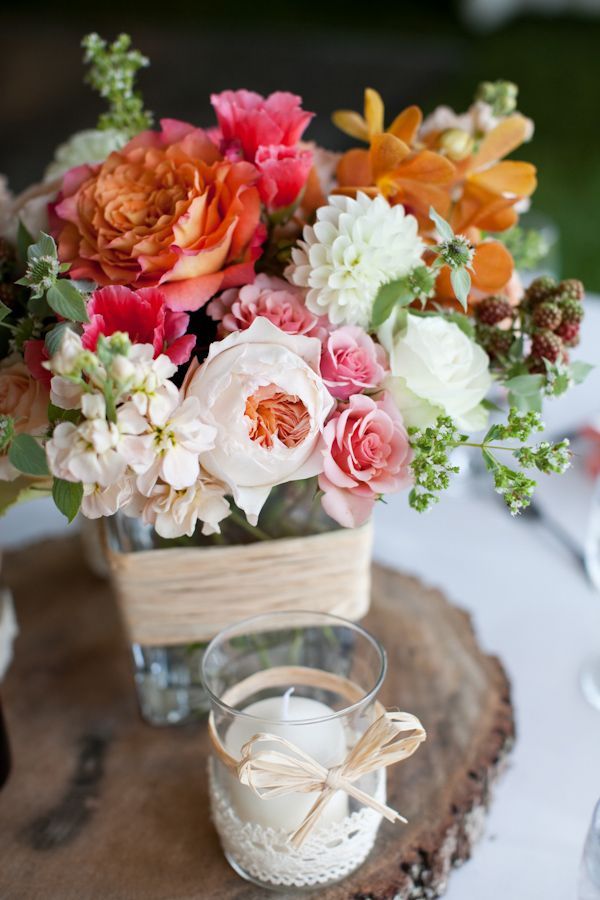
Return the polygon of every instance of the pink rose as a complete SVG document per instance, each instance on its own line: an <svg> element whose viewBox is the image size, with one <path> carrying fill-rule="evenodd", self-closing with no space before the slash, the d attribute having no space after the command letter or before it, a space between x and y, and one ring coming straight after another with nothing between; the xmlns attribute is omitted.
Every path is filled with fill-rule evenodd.
<svg viewBox="0 0 600 900"><path fill-rule="evenodd" d="M220 321L219 334L224 336L230 333L247 329L257 317L264 317L288 334L300 334L312 337L320 337L326 333L321 324L321 319L307 309L303 301L303 292L281 279L260 273L252 284L246 285L239 289L231 289L226 291L208 305L207 311L213 320Z"/></svg>
<svg viewBox="0 0 600 900"><path fill-rule="evenodd" d="M312 167L312 153L308 150L300 150L282 145L262 146L256 153L255 164L261 174L258 187L261 198L269 210L274 210L284 208L289 206L297 200L306 183Z"/></svg>
<svg viewBox="0 0 600 900"><path fill-rule="evenodd" d="M374 342L359 326L343 326L332 332L324 345L321 361L321 374L331 394L338 399L346 400L352 395L378 386L385 376L386 356L382 347Z"/></svg>
<svg viewBox="0 0 600 900"><path fill-rule="evenodd" d="M245 90L232 91L228 90L218 94L212 94L211 101L217 116L223 139L222 152L226 151L232 145L239 147L243 152L245 159L253 162L259 148L274 145L284 145L292 148L299 140L314 114L301 109L301 97L285 92L275 92L265 98L257 93Z"/></svg>
<svg viewBox="0 0 600 900"><path fill-rule="evenodd" d="M412 454L407 433L400 414L389 395L385 392L378 401L361 394L351 396L347 404L343 404L325 426L324 437L327 449L324 453L324 469L319 478L319 485L324 494L322 504L328 515L344 527L357 527L368 520L377 497L385 492L394 492L409 484L411 479L410 464Z"/></svg>
<svg viewBox="0 0 600 900"><path fill-rule="evenodd" d="M166 297L160 289L150 288L134 291L122 286L108 286L95 291L87 305L90 322L84 325L82 343L86 349L95 350L99 335L110 335L118 331L127 333L132 343L153 344L155 356L165 353L177 366L188 361L196 342L194 335L185 335L189 322L189 314L166 309Z"/></svg>

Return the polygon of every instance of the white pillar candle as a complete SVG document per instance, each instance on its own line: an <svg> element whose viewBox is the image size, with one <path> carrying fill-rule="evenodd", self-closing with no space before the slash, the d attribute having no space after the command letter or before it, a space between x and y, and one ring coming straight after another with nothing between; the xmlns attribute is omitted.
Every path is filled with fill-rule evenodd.
<svg viewBox="0 0 600 900"><path fill-rule="evenodd" d="M290 690L280 697L272 697L252 703L242 710L250 717L238 716L227 730L224 743L229 753L238 759L243 745L257 733L264 732L283 737L327 767L338 764L346 757L347 744L343 726L339 718L304 724L293 724L306 720L313 720L334 715L334 709L314 699L290 695ZM294 830L300 825L316 799L318 793L298 793L263 800L250 788L240 783L235 776L229 775L232 807L241 820L276 829ZM344 792L337 792L325 807L319 821L323 825L343 821L348 815L348 798ZM264 742L259 749L273 749L285 753L285 748L280 745Z"/></svg>

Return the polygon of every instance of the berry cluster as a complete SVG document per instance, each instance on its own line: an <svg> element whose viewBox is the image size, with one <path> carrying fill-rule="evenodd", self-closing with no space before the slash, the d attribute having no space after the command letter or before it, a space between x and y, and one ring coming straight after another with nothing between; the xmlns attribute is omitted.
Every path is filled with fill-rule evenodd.
<svg viewBox="0 0 600 900"><path fill-rule="evenodd" d="M584 287L580 281L573 279L565 280L558 283L552 277L546 276L534 280L525 293L520 310L523 332L531 337L530 355L525 361L530 372L545 372L544 359L553 364L559 362L568 363L568 348L576 346L579 342L580 325L584 315L583 301L584 297Z"/></svg>
<svg viewBox="0 0 600 900"><path fill-rule="evenodd" d="M488 296L478 303L475 309L477 339L497 366L507 365L513 346L529 346L529 355L524 359L527 370L532 373L545 373L545 360L552 364L568 362L568 348L576 346L579 341L580 326L584 313L583 305L584 291L583 284L576 279L565 280L558 283L551 277L543 276L532 282L518 307L511 305L507 298L500 295Z"/></svg>

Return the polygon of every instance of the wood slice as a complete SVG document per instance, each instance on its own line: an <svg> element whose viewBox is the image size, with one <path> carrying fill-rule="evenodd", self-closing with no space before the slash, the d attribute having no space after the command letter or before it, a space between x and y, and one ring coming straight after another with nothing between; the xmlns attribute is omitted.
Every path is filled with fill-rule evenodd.
<svg viewBox="0 0 600 900"><path fill-rule="evenodd" d="M16 643L16 659L1 690L13 749L13 771L0 797L0 895L3 900L258 900L272 895L245 883L228 867L209 819L205 767L207 740L203 724L157 730L142 723L138 714L127 645L108 586L86 570L78 542L74 539L44 543L6 556L3 570L14 591L21 631ZM482 826L492 787L515 735L508 680L499 661L479 650L468 616L415 579L375 566L372 609L366 624L383 642L389 654L389 669L382 702L418 714L428 731L428 741L413 758L388 771L389 802L409 819L409 826L383 824L374 852L360 870L340 885L314 893L322 900L412 900L441 896L452 867L467 859Z"/></svg>

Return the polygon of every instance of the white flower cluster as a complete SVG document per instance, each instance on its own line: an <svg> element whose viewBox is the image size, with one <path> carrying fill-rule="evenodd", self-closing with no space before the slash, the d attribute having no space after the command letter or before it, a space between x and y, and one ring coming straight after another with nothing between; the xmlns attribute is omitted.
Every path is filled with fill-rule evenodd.
<svg viewBox="0 0 600 900"><path fill-rule="evenodd" d="M183 398L171 379L177 368L164 354L155 358L152 345L130 345L124 335L116 334L104 340L101 351L94 353L84 349L80 337L67 329L59 349L47 365L53 373L51 399L54 404L68 410L80 410L79 422L63 421L58 424L46 446L49 468L54 476L67 481L84 483L82 511L89 519L110 515L121 509L128 514L140 516L166 539L192 533L200 520L205 535L219 531L219 524L230 512L225 487L201 468L199 456L215 446L216 428L201 421L199 400L195 397Z"/></svg>

